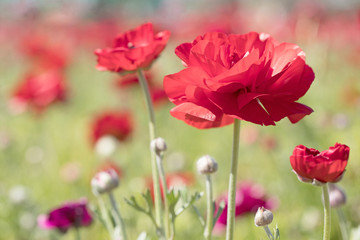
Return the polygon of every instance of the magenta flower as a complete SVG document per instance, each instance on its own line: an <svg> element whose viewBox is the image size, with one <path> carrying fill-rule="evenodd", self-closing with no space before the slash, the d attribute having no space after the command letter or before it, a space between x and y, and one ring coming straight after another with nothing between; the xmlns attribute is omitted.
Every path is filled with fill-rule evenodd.
<svg viewBox="0 0 360 240"><path fill-rule="evenodd" d="M92 217L89 212L87 208L87 199L80 199L79 201L71 202L66 203L59 207L51 211L46 215L40 215L38 218L38 226L43 229L53 229L55 228L59 230L64 233L71 227L76 227L86 226L90 225L92 221Z"/></svg>
<svg viewBox="0 0 360 240"><path fill-rule="evenodd" d="M268 209L272 209L276 206L276 202L274 198L267 198L264 191L261 186L250 182L243 182L238 186L236 191L235 210L235 216L239 217L247 213L255 213L259 207L264 207ZM220 233L226 227L227 219L228 196L226 192L222 197L221 196L217 202L225 201L225 207L222 213L216 223L213 231Z"/></svg>

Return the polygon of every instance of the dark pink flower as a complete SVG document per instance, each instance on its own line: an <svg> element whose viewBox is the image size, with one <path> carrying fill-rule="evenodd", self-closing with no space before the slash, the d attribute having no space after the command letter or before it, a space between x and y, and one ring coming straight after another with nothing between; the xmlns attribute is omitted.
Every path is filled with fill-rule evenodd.
<svg viewBox="0 0 360 240"><path fill-rule="evenodd" d="M70 202L66 203L59 207L52 210L46 215L40 215L38 218L38 224L40 228L47 229L52 229L56 228L62 232L66 232L69 228L73 227L77 227L86 226L90 225L92 221L92 217L90 213L87 208L87 200L83 199L78 201Z"/></svg>
<svg viewBox="0 0 360 240"><path fill-rule="evenodd" d="M134 29L121 34L117 37L116 37L112 48L94 50L98 61L97 70L119 72L134 71L140 68L148 68L154 60L158 57L165 47L170 36L170 32L164 31L154 34L152 23L146 23Z"/></svg>
<svg viewBox="0 0 360 240"><path fill-rule="evenodd" d="M235 118L248 121L262 125L273 125L284 117L288 117L293 124L314 111L310 108L296 101L306 93L314 79L314 74L312 70L305 62L305 54L298 45L287 43L279 43L267 34L252 32L242 35L218 33L211 32L198 37L191 43L184 43L177 47L175 52L187 68L177 73L165 76L164 81L164 89L169 98L176 106L170 112L172 116L194 127L201 128L221 127L232 123Z"/></svg>
<svg viewBox="0 0 360 240"><path fill-rule="evenodd" d="M235 216L238 217L248 213L255 213L259 207L264 207L268 209L273 209L275 206L275 200L272 198L265 197L265 193L261 186L250 182L244 182L238 186L236 191L235 210ZM228 197L227 193L218 199L217 203L220 203L221 201L225 201L225 207L223 211L215 225L214 231L219 232L225 228L227 221L227 206Z"/></svg>

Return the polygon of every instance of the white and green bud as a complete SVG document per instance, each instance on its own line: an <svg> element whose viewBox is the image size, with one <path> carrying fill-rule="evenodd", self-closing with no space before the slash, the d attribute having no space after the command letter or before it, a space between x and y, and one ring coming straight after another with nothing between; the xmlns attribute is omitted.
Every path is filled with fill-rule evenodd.
<svg viewBox="0 0 360 240"><path fill-rule="evenodd" d="M218 167L218 165L215 159L208 155L205 155L198 159L197 164L197 171L201 174L205 174L203 175L210 174L211 174L217 171Z"/></svg>

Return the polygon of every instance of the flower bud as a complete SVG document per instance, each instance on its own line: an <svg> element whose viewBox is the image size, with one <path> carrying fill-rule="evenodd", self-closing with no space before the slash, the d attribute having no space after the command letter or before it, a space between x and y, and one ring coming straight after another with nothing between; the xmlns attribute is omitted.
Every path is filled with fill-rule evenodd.
<svg viewBox="0 0 360 240"><path fill-rule="evenodd" d="M254 221L256 226L265 226L269 225L272 221L273 219L273 215L271 211L266 209L263 207L259 207L256 213Z"/></svg>
<svg viewBox="0 0 360 240"><path fill-rule="evenodd" d="M346 195L344 191L339 187L335 184L329 184L329 192L330 206L334 208L339 207L345 204L346 202Z"/></svg>
<svg viewBox="0 0 360 240"><path fill-rule="evenodd" d="M159 137L157 138L152 140L150 146L151 150L155 152L157 154L161 154L167 150L167 146L165 140L163 138Z"/></svg>
<svg viewBox="0 0 360 240"><path fill-rule="evenodd" d="M91 183L92 189L94 194L97 195L110 192L114 189L119 185L119 179L117 174L115 170L111 169L108 170L99 172L92 178Z"/></svg>
<svg viewBox="0 0 360 240"><path fill-rule="evenodd" d="M197 169L200 174L210 174L216 172L218 168L218 165L215 159L208 155L206 155L199 158L199 160L197 162Z"/></svg>

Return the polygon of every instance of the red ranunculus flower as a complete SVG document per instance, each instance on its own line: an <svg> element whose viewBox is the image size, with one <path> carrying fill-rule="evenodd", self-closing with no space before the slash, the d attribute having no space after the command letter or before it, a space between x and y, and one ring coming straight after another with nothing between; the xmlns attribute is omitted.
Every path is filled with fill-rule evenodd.
<svg viewBox="0 0 360 240"><path fill-rule="evenodd" d="M349 147L343 144L336 143L335 146L331 147L327 150L320 152L316 149L308 148L302 145L295 146L293 153L290 157L290 162L293 169L298 176L301 181L308 182L313 182L314 179L321 182L336 182L340 180L343 174L348 161L349 153L350 150Z"/></svg>
<svg viewBox="0 0 360 240"><path fill-rule="evenodd" d="M115 72L134 71L140 68L146 68L156 59L165 47L171 33L165 30L154 35L152 23L146 23L133 30L128 31L116 37L112 48L94 50L98 58L97 70L106 70Z"/></svg>
<svg viewBox="0 0 360 240"><path fill-rule="evenodd" d="M65 82L64 77L62 72L57 70L52 70L48 71L44 71L39 73L28 73L23 80L19 84L16 88L10 101L10 108L16 112L20 112L24 110L29 107L31 109L40 112L53 103L61 101L65 101L66 97L67 88Z"/></svg>
<svg viewBox="0 0 360 240"><path fill-rule="evenodd" d="M183 121L192 126L199 128L208 128L224 126L233 122L234 118L248 121L262 125L271 125L287 116L292 123L296 123L305 116L313 112L311 108L296 102L301 97L306 93L314 79L314 74L312 70L305 62L305 54L297 45L288 43L277 43L270 35L253 32L243 35L216 33L212 32L198 37L191 43L184 43L177 47L175 52L187 68L177 73L165 76L164 81L164 88L170 100L177 105L170 113L174 117Z"/></svg>
<svg viewBox="0 0 360 240"><path fill-rule="evenodd" d="M51 211L46 215L40 215L38 218L38 224L40 228L47 229L51 229L56 228L62 232L66 232L69 228L73 227L77 227L86 226L90 225L92 221L92 217L87 208L87 200L81 198L81 200L73 202L66 203L59 207Z"/></svg>
<svg viewBox="0 0 360 240"><path fill-rule="evenodd" d="M100 138L104 136L111 136L115 138L120 141L125 141L129 137L133 130L133 123L132 116L130 112L125 112L119 111L121 112L106 112L96 117L95 121L93 123L92 130L92 134L93 142L96 142Z"/></svg>

